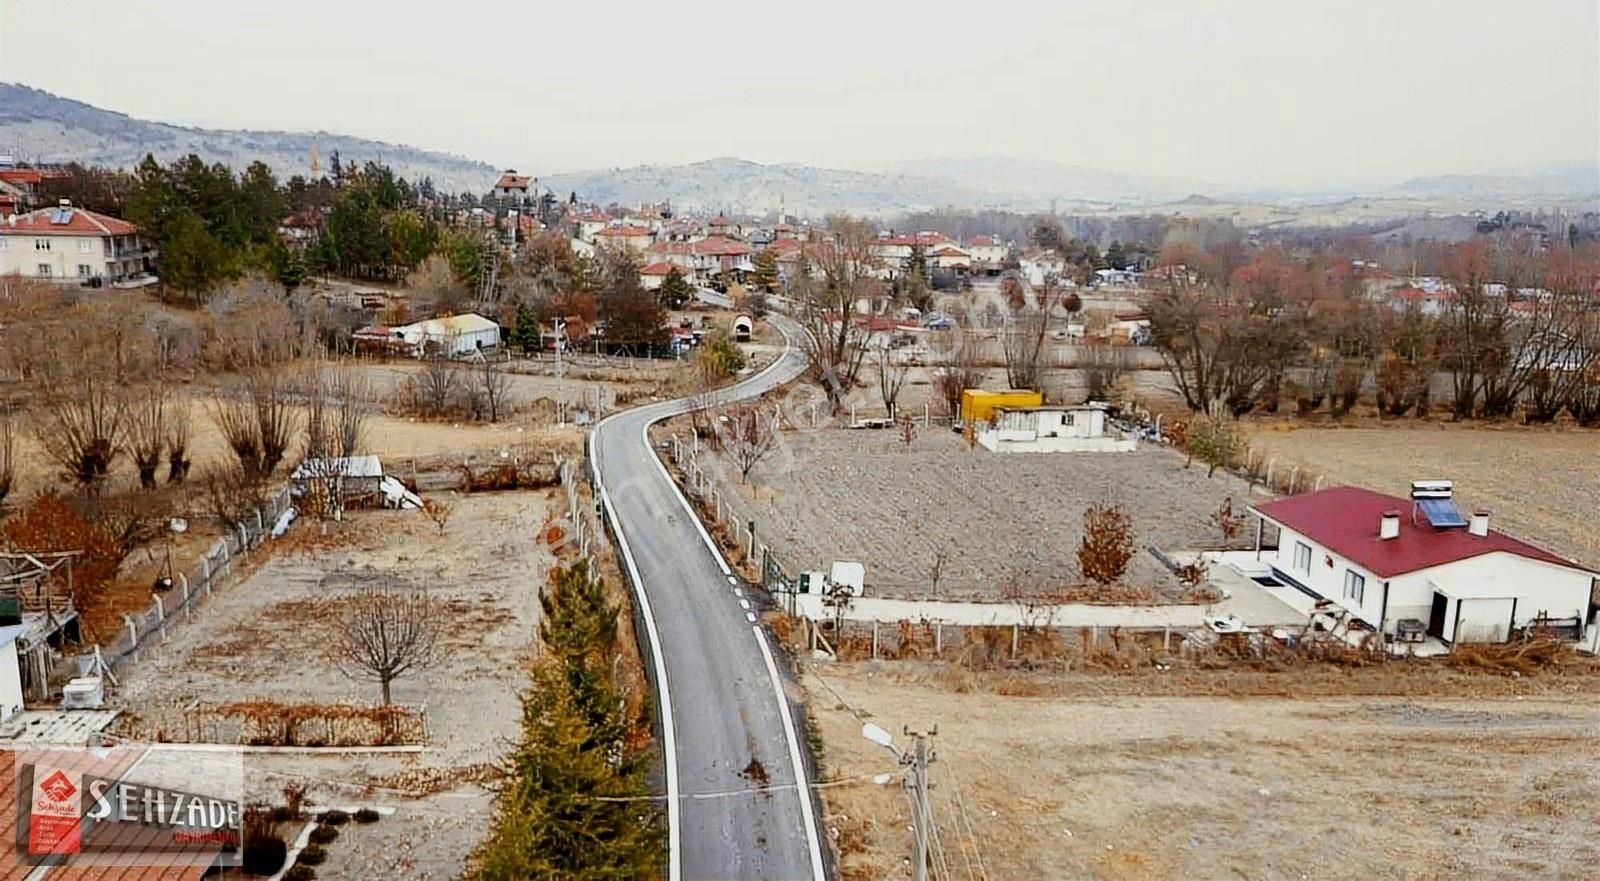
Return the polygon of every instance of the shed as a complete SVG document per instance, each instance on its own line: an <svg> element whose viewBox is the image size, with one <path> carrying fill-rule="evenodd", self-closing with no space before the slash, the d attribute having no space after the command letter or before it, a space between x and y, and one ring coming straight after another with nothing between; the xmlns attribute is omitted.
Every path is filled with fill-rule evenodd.
<svg viewBox="0 0 1600 881"><path fill-rule="evenodd" d="M1043 405L1043 394L1037 391L1023 390L990 391L978 389L966 389L961 392L960 407L960 420L970 425L981 422L988 422L993 419L995 411L1000 408L1019 408L1038 407Z"/></svg>
<svg viewBox="0 0 1600 881"><path fill-rule="evenodd" d="M303 491L306 483L314 479L331 477L337 475L341 478L342 490L345 496L364 495L378 492L384 475L378 455L360 455L360 456L305 460L290 476L297 490Z"/></svg>
<svg viewBox="0 0 1600 881"><path fill-rule="evenodd" d="M440 355L446 357L457 357L497 348L500 343L500 326L494 321L474 313L464 313L441 318L430 319L393 329L394 334L405 341L417 355Z"/></svg>

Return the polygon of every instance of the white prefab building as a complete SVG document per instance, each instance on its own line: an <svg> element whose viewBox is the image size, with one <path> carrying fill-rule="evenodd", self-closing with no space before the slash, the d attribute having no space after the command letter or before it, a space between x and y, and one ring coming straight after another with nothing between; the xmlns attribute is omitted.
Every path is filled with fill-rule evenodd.
<svg viewBox="0 0 1600 881"><path fill-rule="evenodd" d="M1480 509L1465 517L1457 513L1446 482L1443 490L1435 496L1403 499L1355 487L1337 487L1256 505L1251 510L1258 517L1257 554L1277 578L1314 597L1328 601L1375 630L1392 635L1403 620L1445 644L1506 641L1534 623L1544 622L1582 637L1597 576L1596 571L1489 527L1490 514ZM1277 549L1262 548L1263 527L1278 528Z"/></svg>
<svg viewBox="0 0 1600 881"><path fill-rule="evenodd" d="M24 697L17 650L17 641L27 628L21 625L7 625L0 628L0 722L4 722L23 710Z"/></svg>
<svg viewBox="0 0 1600 881"><path fill-rule="evenodd" d="M993 423L976 431L976 441L985 448L997 452L1133 452L1137 446L1137 440L1107 434L1106 409L1102 404L1091 403L1075 406L1049 406L997 409Z"/></svg>
<svg viewBox="0 0 1600 881"><path fill-rule="evenodd" d="M437 355L455 357L498 348L500 341L500 327L496 322L473 313L465 313L444 318L431 319L392 329L393 335L412 349L416 355Z"/></svg>

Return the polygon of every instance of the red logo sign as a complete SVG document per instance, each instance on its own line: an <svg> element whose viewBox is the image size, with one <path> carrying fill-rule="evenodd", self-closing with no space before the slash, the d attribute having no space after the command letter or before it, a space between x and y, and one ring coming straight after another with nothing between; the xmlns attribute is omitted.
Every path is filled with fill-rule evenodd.
<svg viewBox="0 0 1600 881"><path fill-rule="evenodd" d="M77 789L62 771L58 770L39 784L41 791L53 801L65 801L77 792Z"/></svg>

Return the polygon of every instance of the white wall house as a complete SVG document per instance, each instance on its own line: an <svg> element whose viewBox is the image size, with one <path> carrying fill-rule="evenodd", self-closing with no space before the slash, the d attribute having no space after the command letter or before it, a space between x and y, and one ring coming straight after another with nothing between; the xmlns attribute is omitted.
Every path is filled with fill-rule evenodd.
<svg viewBox="0 0 1600 881"><path fill-rule="evenodd" d="M1134 439L1106 435L1106 412L1104 406L1094 403L1075 406L1046 406L997 410L993 424L978 430L975 440L985 448L997 452L1133 452L1138 445Z"/></svg>
<svg viewBox="0 0 1600 881"><path fill-rule="evenodd" d="M1504 641L1541 616L1553 620L1585 620L1597 572L1489 527L1490 514L1478 510L1455 526L1436 527L1416 502L1354 487L1337 487L1256 505L1251 509L1261 522L1279 530L1277 550L1257 550L1278 578L1344 609L1374 629L1393 635L1397 620L1414 619L1425 624L1427 634L1446 643Z"/></svg>
<svg viewBox="0 0 1600 881"><path fill-rule="evenodd" d="M106 282L117 282L150 272L157 252L139 234L136 227L119 219L73 207L69 201L63 199L57 207L0 219L0 275L16 275L50 281L76 283L98 278Z"/></svg>

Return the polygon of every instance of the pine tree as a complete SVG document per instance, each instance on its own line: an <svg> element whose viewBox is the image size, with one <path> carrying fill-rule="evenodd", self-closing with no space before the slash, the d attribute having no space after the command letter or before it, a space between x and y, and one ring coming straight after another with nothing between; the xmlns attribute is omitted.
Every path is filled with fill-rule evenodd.
<svg viewBox="0 0 1600 881"><path fill-rule="evenodd" d="M541 345L541 338L538 314L530 305L523 303L518 305L511 337L512 344L526 356L538 351Z"/></svg>
<svg viewBox="0 0 1600 881"><path fill-rule="evenodd" d="M664 280L659 291L659 300L669 308L678 309L683 307L693 296L693 288L677 269L672 269Z"/></svg>

